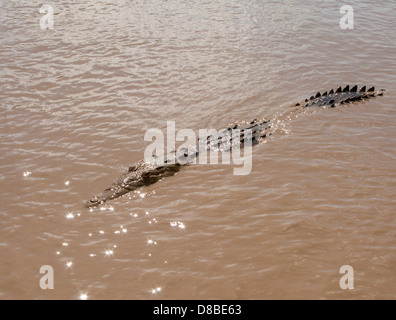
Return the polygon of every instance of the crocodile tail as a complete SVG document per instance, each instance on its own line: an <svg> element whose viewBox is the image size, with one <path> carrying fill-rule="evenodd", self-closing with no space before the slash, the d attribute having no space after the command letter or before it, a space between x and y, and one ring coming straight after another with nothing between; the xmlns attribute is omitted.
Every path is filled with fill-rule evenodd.
<svg viewBox="0 0 396 320"><path fill-rule="evenodd" d="M364 86L360 88L356 85L352 86L348 85L345 87L339 87L336 89L332 89L323 93L319 92L315 95L312 96L301 103L297 103L294 107L301 107L305 108L310 107L331 107L333 108L338 106L355 102L361 102L384 94L385 89L377 90L373 87Z"/></svg>

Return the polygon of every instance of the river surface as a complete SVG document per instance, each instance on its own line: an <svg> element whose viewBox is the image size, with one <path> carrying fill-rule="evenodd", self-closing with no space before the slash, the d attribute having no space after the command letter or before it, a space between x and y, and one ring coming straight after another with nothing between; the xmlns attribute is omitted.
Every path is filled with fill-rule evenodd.
<svg viewBox="0 0 396 320"><path fill-rule="evenodd" d="M154 1L45 1L53 10L53 29L42 29L40 23L46 13L39 13L44 1L0 1L0 299L396 299L396 1L349 1L354 10L354 29L342 29L339 1L188 1L182 0ZM235 165L190 165L176 175L93 209L84 208L84 202L105 189L132 164L142 159L149 143L143 138L149 128L166 129L167 121L174 121L177 129L223 128L233 122L263 117L276 120L276 131L267 141L253 148L251 174L233 175ZM331 109L290 114L290 106L314 94L347 85L365 85L387 90L384 97ZM52 266L54 273L54 290L42 290L40 269L42 265ZM353 289L342 290L340 268L345 265L353 267Z"/></svg>

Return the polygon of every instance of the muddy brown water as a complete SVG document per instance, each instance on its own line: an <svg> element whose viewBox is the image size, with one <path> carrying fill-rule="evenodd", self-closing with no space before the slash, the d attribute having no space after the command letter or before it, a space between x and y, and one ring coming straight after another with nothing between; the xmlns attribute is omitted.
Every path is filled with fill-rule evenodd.
<svg viewBox="0 0 396 320"><path fill-rule="evenodd" d="M78 299L85 294L92 299L396 299L396 122L395 91L396 22L394 1L354 1L354 30L340 29L340 4L335 1L215 1L128 1L54 2L54 30L41 30L40 23L42 1L0 1L0 184L0 299ZM252 173L235 177L232 165L197 165L184 168L176 175L90 211L83 203L107 187L131 164L141 159L148 143L142 138L149 128L166 129L166 121L175 121L177 129L222 128L235 121L258 118L279 119L277 132L267 142L253 148ZM372 85L387 90L386 95L364 103L300 114L288 119L289 106L313 94L347 84ZM54 290L42 290L39 285L41 265L51 265L54 270ZM343 264L354 268L354 290L342 290L339 284Z"/></svg>

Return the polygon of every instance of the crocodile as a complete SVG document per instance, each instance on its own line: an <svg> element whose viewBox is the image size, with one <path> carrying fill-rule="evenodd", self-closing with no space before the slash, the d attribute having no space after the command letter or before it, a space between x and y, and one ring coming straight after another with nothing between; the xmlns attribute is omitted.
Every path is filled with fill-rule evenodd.
<svg viewBox="0 0 396 320"><path fill-rule="evenodd" d="M110 187L106 189L100 194L95 196L85 203L86 207L96 207L101 205L108 201L122 196L141 187L150 185L169 176L173 176L184 166L194 163L198 155L204 151L216 152L222 152L229 151L236 146L241 146L248 141L254 146L264 139L272 134L273 121L262 119L254 119L253 121L236 123L232 126L221 130L216 134L210 135L206 137L198 139L198 149L184 149L178 152L174 151L160 159L156 158L151 161L142 160L129 167ZM360 88L356 85L352 87L348 86L316 94L310 97L301 102L291 105L297 110L302 110L308 108L333 108L348 104L355 102L362 102L377 96L382 96L385 90L383 89L376 91L375 86L367 89L366 85Z"/></svg>

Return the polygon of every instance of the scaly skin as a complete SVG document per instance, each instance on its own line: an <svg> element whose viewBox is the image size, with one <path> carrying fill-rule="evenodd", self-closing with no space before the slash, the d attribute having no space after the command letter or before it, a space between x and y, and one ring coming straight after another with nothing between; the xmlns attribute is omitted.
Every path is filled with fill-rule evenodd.
<svg viewBox="0 0 396 320"><path fill-rule="evenodd" d="M198 141L198 150L186 150L179 154L173 152L161 159L154 159L150 162L141 161L132 166L112 184L112 186L85 203L87 207L95 207L104 203L109 200L115 199L141 187L150 185L166 177L175 175L182 167L194 162L199 154L205 151L218 152L230 151L233 148L249 141L254 145L258 144L261 140L272 134L271 129L271 121L259 120L256 119L250 122L236 124L233 126L219 131L216 135L212 135ZM340 87L336 90L332 90L322 93L318 92L315 96L312 96L304 101L295 105L296 108L308 108L312 107L321 108L332 108L353 102L361 102L384 94L384 90L376 91L374 87L367 90L365 86L359 89L355 85L352 89L348 86L343 89Z"/></svg>

